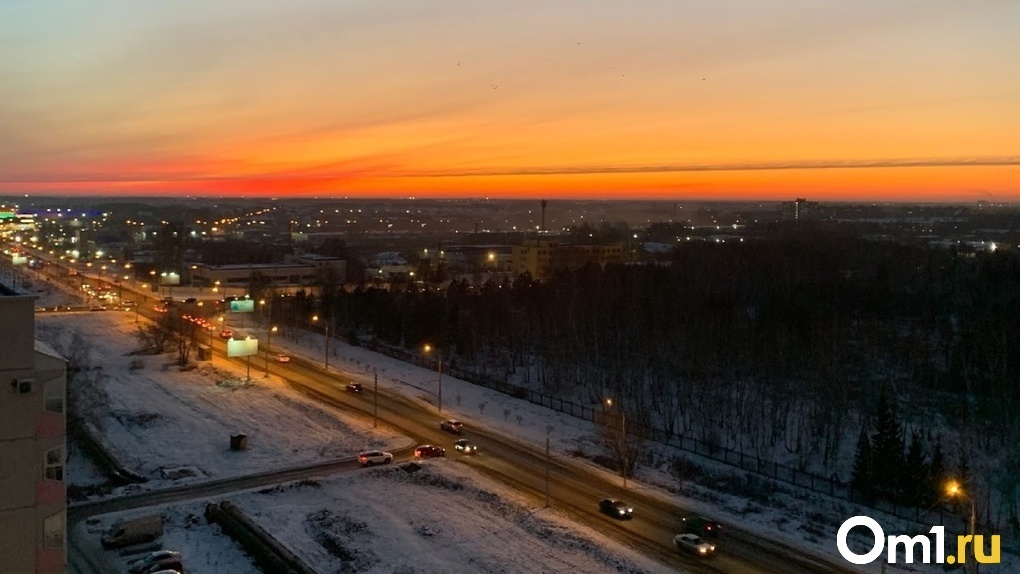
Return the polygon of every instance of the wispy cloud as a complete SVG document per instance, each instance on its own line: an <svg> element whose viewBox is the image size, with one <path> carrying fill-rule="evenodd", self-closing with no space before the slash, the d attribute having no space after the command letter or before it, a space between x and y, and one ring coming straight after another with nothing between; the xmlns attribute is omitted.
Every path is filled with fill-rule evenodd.
<svg viewBox="0 0 1020 574"><path fill-rule="evenodd" d="M622 174L688 172L729 172L752 171L838 169L937 167L1020 166L1020 156L987 156L982 157L877 159L865 160L798 160L774 162L683 164L570 166L499 168L488 169L403 172L394 174L395 177L415 178L428 177L531 176L598 174Z"/></svg>

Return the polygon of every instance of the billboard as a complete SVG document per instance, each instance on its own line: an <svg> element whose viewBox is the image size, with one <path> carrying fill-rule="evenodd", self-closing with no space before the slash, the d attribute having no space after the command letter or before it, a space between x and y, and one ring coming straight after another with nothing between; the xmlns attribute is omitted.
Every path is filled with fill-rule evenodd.
<svg viewBox="0 0 1020 574"><path fill-rule="evenodd" d="M166 286L180 285L180 277L178 273L172 272L165 272L160 274L159 284Z"/></svg>
<svg viewBox="0 0 1020 574"><path fill-rule="evenodd" d="M227 357L241 357L257 355L258 351L258 340L250 337L243 340L236 340L232 339L227 341Z"/></svg>
<svg viewBox="0 0 1020 574"><path fill-rule="evenodd" d="M26 256L18 254L12 255L12 265L25 265L28 261Z"/></svg>
<svg viewBox="0 0 1020 574"><path fill-rule="evenodd" d="M229 301L229 311L233 313L249 313L254 311L254 300L250 299L243 299L241 300L233 300Z"/></svg>

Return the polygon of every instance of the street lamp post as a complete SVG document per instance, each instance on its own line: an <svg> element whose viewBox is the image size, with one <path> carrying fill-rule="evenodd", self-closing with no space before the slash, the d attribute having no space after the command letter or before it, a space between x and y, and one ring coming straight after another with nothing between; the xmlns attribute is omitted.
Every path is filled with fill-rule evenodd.
<svg viewBox="0 0 1020 574"><path fill-rule="evenodd" d="M627 484L627 474L628 460L626 426L626 414L622 407L618 405L621 416L621 430L620 434L621 446L620 451L622 455L621 468L621 472L623 480L623 487L626 488ZM613 404L613 398L608 398L604 401L608 407L612 408Z"/></svg>
<svg viewBox="0 0 1020 574"><path fill-rule="evenodd" d="M438 348L435 347L437 359L438 389L438 409L441 414L442 411L442 355ZM424 350L427 354L435 348L430 345L426 344Z"/></svg>
<svg viewBox="0 0 1020 574"><path fill-rule="evenodd" d="M551 424L546 427L547 435L546 444L545 477L545 506L547 509L550 505L550 437L551 433L554 428Z"/></svg>
<svg viewBox="0 0 1020 574"><path fill-rule="evenodd" d="M374 418L373 423L373 428L376 428L378 424L378 375L377 370L374 374L374 397L373 414Z"/></svg>
<svg viewBox="0 0 1020 574"><path fill-rule="evenodd" d="M976 508L974 498L966 493L960 484L954 480L947 485L947 493L952 497L962 497L967 499L970 504L969 529L969 533L971 538L972 559L968 561L969 566L968 570L975 574L977 573L976 549L974 545L976 544L975 536L976 532Z"/></svg>
<svg viewBox="0 0 1020 574"><path fill-rule="evenodd" d="M325 368L328 372L329 364L328 360L329 356L329 322L324 322L325 329L324 334L325 339L324 344L324 362ZM312 317L312 322L318 322L319 320L318 314Z"/></svg>
<svg viewBox="0 0 1020 574"><path fill-rule="evenodd" d="M269 358L271 343L272 334L277 331L277 326L272 326L267 329L267 343L265 353L265 371L264 378L267 378L269 375Z"/></svg>

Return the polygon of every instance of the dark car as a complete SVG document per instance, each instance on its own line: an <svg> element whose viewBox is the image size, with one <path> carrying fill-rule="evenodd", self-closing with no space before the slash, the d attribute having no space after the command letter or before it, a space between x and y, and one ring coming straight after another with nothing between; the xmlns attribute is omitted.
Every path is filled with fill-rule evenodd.
<svg viewBox="0 0 1020 574"><path fill-rule="evenodd" d="M360 393L362 390L362 383L351 382L345 387L348 392Z"/></svg>
<svg viewBox="0 0 1020 574"><path fill-rule="evenodd" d="M461 434L463 431L463 423L453 419L449 419L440 423L440 428L445 431L457 434Z"/></svg>
<svg viewBox="0 0 1020 574"><path fill-rule="evenodd" d="M683 532L697 534L704 537L717 537L721 535L723 527L720 523L702 516L689 516L682 518L683 526L682 524Z"/></svg>
<svg viewBox="0 0 1020 574"><path fill-rule="evenodd" d="M467 440L462 438L455 441L454 446L455 450L464 454L473 454L477 452L477 446Z"/></svg>
<svg viewBox="0 0 1020 574"><path fill-rule="evenodd" d="M421 445L415 449L414 454L415 458L424 458L445 457L446 455L444 448L434 445Z"/></svg>
<svg viewBox="0 0 1020 574"><path fill-rule="evenodd" d="M137 574L150 571L154 565L163 565L174 561L179 562L181 558L180 552L168 550L157 550L149 553L130 564L129 569L132 574ZM156 568L158 570L167 568Z"/></svg>
<svg viewBox="0 0 1020 574"><path fill-rule="evenodd" d="M602 512L612 517L620 519L631 518L633 513L633 508L629 506L622 500L610 498L600 500L599 507Z"/></svg>

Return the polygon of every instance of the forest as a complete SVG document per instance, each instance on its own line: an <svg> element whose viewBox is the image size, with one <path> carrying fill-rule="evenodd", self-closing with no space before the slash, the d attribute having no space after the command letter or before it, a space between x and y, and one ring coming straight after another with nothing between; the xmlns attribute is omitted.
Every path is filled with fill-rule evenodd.
<svg viewBox="0 0 1020 574"><path fill-rule="evenodd" d="M931 498L928 484L923 495L906 493L885 475L902 473L907 461L972 482L984 495L985 508L1016 521L1020 490L1020 392L1016 325L1020 324L1020 257L1015 251L971 252L865 239L850 232L813 230L744 242L683 244L664 261L563 271L540 283L528 277L476 287L456 280L440 291L409 285L403 289L360 288L327 293L322 303L336 320L337 332L415 350L427 342L439 347L448 363L591 405L614 396L630 420L813 472L877 484L869 495L921 501ZM861 436L869 443L862 454Z"/></svg>

